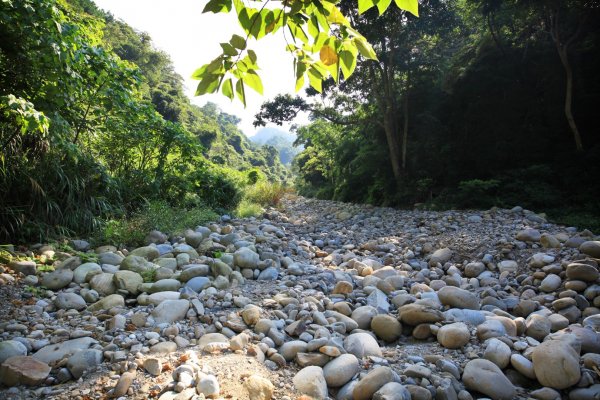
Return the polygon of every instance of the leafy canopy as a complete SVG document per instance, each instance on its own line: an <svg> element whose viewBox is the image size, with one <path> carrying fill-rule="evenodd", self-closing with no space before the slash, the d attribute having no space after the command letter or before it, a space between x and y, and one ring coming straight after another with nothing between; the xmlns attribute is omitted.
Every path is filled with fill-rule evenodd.
<svg viewBox="0 0 600 400"><path fill-rule="evenodd" d="M224 13L235 12L244 35L234 34L228 42L221 43L222 53L209 63L204 65L195 71L192 77L200 81L196 91L196 96L218 92L233 100L236 96L245 106L246 102L246 88L249 87L259 93L263 94L263 85L258 72L257 54L247 46L250 38L260 39L267 35L283 32L287 42L286 50L293 54L296 80L296 92L304 86L306 79L317 92L322 92L322 81L331 76L338 83L341 76L346 80L355 71L358 54L367 59L376 60L377 56L370 43L352 25L337 6L340 0L286 0L279 2L268 0L250 1L248 6L242 0L210 0L202 12ZM376 6L380 14L384 13L391 4L391 0L358 0L358 9L361 14ZM394 0L395 4L401 9L418 16L418 0Z"/></svg>

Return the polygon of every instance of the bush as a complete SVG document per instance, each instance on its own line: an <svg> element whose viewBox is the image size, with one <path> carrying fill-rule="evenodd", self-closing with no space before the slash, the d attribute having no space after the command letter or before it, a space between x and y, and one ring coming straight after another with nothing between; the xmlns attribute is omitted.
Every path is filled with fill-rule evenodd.
<svg viewBox="0 0 600 400"><path fill-rule="evenodd" d="M247 187L244 192L244 199L250 202L258 204L262 206L277 206L287 190L284 186L278 183L272 183L264 181L260 181L254 185Z"/></svg>
<svg viewBox="0 0 600 400"><path fill-rule="evenodd" d="M216 220L219 216L213 211L206 207L197 207L189 209L173 207L163 201L153 201L148 203L146 207L139 212L134 214L131 218L118 220L110 220L106 222L103 228L94 239L100 243L109 243L117 245L125 244L136 245L142 245L145 237L151 230L158 230L166 234L175 235L181 234L188 228L192 228L207 222Z"/></svg>
<svg viewBox="0 0 600 400"><path fill-rule="evenodd" d="M240 202L234 213L238 218L256 217L260 215L263 211L262 207L258 204L245 199Z"/></svg>

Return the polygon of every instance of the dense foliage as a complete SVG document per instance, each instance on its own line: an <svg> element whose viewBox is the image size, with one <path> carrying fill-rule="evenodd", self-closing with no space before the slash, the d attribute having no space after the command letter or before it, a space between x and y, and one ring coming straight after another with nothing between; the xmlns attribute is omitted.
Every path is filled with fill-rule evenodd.
<svg viewBox="0 0 600 400"><path fill-rule="evenodd" d="M548 213L565 223L600 228L600 139L594 114L600 98L600 55L598 19L600 8L592 2L567 1L425 0L420 5L420 19L394 8L379 17L374 10L358 15L353 1L342 2L340 8L373 46L379 60L359 63L354 74L339 86L328 84L326 94L319 96L308 89L308 99L281 96L264 104L256 122L260 125L267 121L282 122L293 118L299 109L311 111L315 122L298 131L298 142L306 148L295 160L300 193L339 200L406 206L419 202L434 207L480 207L520 205Z"/></svg>
<svg viewBox="0 0 600 400"><path fill-rule="evenodd" d="M222 211L234 209L241 198L243 186L261 179L286 180L290 172L279 162L276 149L253 146L235 125L240 121L235 117L222 112L212 104L201 107L194 106L184 94L181 78L175 73L169 56L153 48L150 38L100 10L89 0L11 0L0 2L0 185L0 240L38 240L49 235L86 234L110 225L109 221L136 215L151 202L185 211L195 207L208 207Z"/></svg>

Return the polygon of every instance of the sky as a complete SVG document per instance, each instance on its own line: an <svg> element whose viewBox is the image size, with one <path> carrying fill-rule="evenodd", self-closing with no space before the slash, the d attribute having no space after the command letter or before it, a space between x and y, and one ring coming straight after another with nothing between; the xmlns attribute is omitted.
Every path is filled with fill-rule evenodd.
<svg viewBox="0 0 600 400"><path fill-rule="evenodd" d="M195 70L221 54L220 42L228 42L234 32L244 36L234 14L225 14L201 13L208 0L94 0L99 7L111 13L137 30L147 32L152 37L155 47L169 54L174 64L176 72L183 77L186 92L194 104L201 106L210 101L217 104L224 112L235 115L243 120L238 126L246 135L251 136L256 132L252 122L262 103L280 93L294 94L293 58L285 49L285 42L281 35L268 36L258 41L251 39L247 47L256 51L264 88L264 96L259 95L251 89L247 90L247 108L243 106L239 100L232 101L220 94L193 97L198 82L189 78ZM301 119L295 123L307 122Z"/></svg>

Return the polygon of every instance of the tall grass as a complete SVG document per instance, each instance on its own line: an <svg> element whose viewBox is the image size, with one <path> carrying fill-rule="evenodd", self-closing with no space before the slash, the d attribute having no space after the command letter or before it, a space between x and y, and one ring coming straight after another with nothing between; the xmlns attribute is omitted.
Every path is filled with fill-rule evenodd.
<svg viewBox="0 0 600 400"><path fill-rule="evenodd" d="M279 183L273 183L265 181L260 181L255 184L247 187L244 191L244 200L264 206L277 206L287 191L286 187Z"/></svg>

